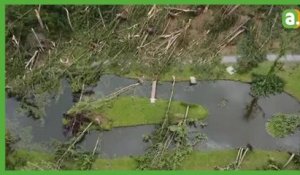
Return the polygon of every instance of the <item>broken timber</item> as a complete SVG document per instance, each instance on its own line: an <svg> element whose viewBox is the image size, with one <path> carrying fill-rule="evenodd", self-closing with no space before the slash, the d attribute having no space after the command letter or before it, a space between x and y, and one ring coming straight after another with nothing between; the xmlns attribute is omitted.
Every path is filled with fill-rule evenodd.
<svg viewBox="0 0 300 175"><path fill-rule="evenodd" d="M157 81L156 80L152 82L152 88L151 92L150 101L151 103L155 103L156 99L155 97L156 95L156 89Z"/></svg>

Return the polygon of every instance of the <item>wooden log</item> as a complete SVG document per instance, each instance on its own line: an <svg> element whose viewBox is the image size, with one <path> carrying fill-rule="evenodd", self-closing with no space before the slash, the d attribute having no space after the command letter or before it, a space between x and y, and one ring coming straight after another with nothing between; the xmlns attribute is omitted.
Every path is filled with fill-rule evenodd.
<svg viewBox="0 0 300 175"><path fill-rule="evenodd" d="M156 89L157 81L156 80L152 82L152 88L151 92L150 101L151 103L155 103L156 99L155 97L156 95Z"/></svg>

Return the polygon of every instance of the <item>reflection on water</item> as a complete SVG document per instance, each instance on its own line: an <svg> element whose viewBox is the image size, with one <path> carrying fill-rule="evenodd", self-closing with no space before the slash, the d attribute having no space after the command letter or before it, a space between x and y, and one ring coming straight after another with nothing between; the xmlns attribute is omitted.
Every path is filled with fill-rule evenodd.
<svg viewBox="0 0 300 175"><path fill-rule="evenodd" d="M197 130L201 130L207 135L208 140L196 147L200 149L220 149L244 146L250 143L254 148L267 149L287 150L291 151L300 149L300 132L288 137L281 139L275 139L268 135L265 129L265 124L272 115L279 112L286 113L295 113L299 111L300 107L299 102L292 97L284 93L266 98L262 98L257 101L262 111L254 111L254 116L249 120L245 120L244 116L246 106L250 103L252 99L249 95L250 88L249 84L231 81L217 80L219 81L200 81L196 86L189 86L189 82L178 82L175 86L174 99L190 103L195 103L200 104L208 109L209 115L206 121L209 125L202 129L198 126ZM49 143L52 139L63 141L67 139L63 135L63 131L61 118L63 113L67 111L73 104L71 90L68 84L64 82L64 92L58 101L52 102L46 110L47 115L44 120L45 124L41 126L39 121L35 121L29 118L22 116L15 111L18 106L18 102L11 98L6 100L7 126L19 135L23 132L22 129L28 127L32 127L31 136L32 136L30 144L37 143ZM110 131L102 132L100 135L101 140L100 149L102 154L109 157L142 154L147 146L143 141L143 135L151 133L155 126L147 125L132 127L116 128ZM136 80L123 78L111 75L107 75L102 77L98 84L94 89L96 98L102 97L111 93L120 88L136 82ZM92 150L100 133L92 130L80 145L84 150ZM149 97L151 89L151 82L146 82L142 85L125 95ZM164 83L159 83L157 89L157 98L168 99L170 94L171 87L171 83L166 82Z"/></svg>

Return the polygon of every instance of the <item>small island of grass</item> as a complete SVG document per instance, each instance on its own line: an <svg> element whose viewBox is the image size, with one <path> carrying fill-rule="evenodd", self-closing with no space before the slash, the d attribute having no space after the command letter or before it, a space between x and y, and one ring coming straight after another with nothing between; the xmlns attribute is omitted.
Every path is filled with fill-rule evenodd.
<svg viewBox="0 0 300 175"><path fill-rule="evenodd" d="M115 127L130 126L150 124L158 124L163 120L168 104L167 100L158 99L155 103L150 103L149 98L139 97L123 96L112 100L108 102L102 100L98 100L90 102L81 102L79 103L69 110L68 114L72 115L80 113L85 113L85 116L89 118L92 121L100 121L101 128L110 129L108 128ZM170 109L169 117L171 122L176 122L183 118L187 106L190 106L188 117L191 120L201 120L205 119L208 114L208 110L200 105L194 104L188 104L178 101L172 101Z"/></svg>

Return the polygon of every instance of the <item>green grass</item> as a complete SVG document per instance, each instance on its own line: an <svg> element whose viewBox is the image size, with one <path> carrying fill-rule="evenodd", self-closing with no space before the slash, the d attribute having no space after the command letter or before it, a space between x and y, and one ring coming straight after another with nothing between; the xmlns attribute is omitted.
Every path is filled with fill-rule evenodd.
<svg viewBox="0 0 300 175"><path fill-rule="evenodd" d="M148 98L132 97L125 96L127 97L120 97L115 100L113 100L110 106L100 110L96 111L95 114L100 113L102 114L113 122L113 127L128 126L147 124L156 124L161 122L164 117L166 109L169 101L158 99L153 105ZM186 109L186 105L178 101L172 101L170 111L170 118L172 121L177 120L183 118ZM208 112L205 108L199 105L192 105L189 111L188 118L203 120L207 116Z"/></svg>
<svg viewBox="0 0 300 175"><path fill-rule="evenodd" d="M224 167L235 161L235 159L237 154L237 150L220 150L220 151L198 152L194 152L184 161L182 165L182 169L189 170L211 170L215 168L216 166L223 167ZM268 164L268 160L271 159L283 164L288 160L289 156L289 154L284 152L274 151L255 150L252 152L248 152L242 164L241 165L240 169L247 170L254 170L262 168L263 166ZM288 168L294 168L294 164L290 164Z"/></svg>
<svg viewBox="0 0 300 175"><path fill-rule="evenodd" d="M237 150L219 150L217 151L193 151L191 155L186 158L179 169L184 170L213 170L217 166L224 167L235 161ZM248 152L242 164L241 165L240 169L245 170L253 170L260 169L267 164L270 159L275 161L283 165L289 158L289 154L285 152L274 151L256 150L252 151L254 152ZM93 169L112 170L132 170L136 169L137 165L133 158L127 157L121 157L123 158L105 159L97 159L93 166ZM288 169L294 169L295 165L291 162L287 168Z"/></svg>
<svg viewBox="0 0 300 175"><path fill-rule="evenodd" d="M216 166L223 167L227 166L235 160L237 152L237 150L218 150L216 151L194 151L183 161L182 166L178 169L187 170L213 170ZM276 151L256 150L252 151L254 152L248 152L242 164L241 165L240 169L245 170L253 170L260 169L267 164L270 159L275 161L283 165L289 158L289 154L285 152ZM91 169L98 170L136 170L137 164L134 157L124 156L126 157L111 158L113 159L103 158L97 158L93 165ZM47 161L53 161L54 159L53 155L47 153L35 151L21 150L17 150L13 156L15 161L19 161L17 168L21 168L26 165L26 161L34 162ZM295 169L296 165L292 162L288 165L287 169Z"/></svg>
<svg viewBox="0 0 300 175"><path fill-rule="evenodd" d="M283 70L279 70L275 73L284 80L286 84L285 87L285 91L300 100L300 64L291 64L293 63L288 64L286 63L283 68ZM246 82L250 82L251 80L251 74L253 73L262 74L266 74L270 68L272 64L272 62L263 62L256 68L255 68L250 72L246 74L235 74L231 76L232 75L226 74L223 79L236 80Z"/></svg>
<svg viewBox="0 0 300 175"><path fill-rule="evenodd" d="M279 70L275 73L284 80L286 84L285 87L285 91L295 97L299 100L300 100L300 64L285 64L283 70ZM226 74L224 77L224 79L241 81L246 82L250 82L251 80L251 74L253 73L262 74L266 74L270 68L272 64L272 62L263 62L256 68L255 68L250 72L246 74L235 74L231 76L232 75Z"/></svg>
<svg viewBox="0 0 300 175"><path fill-rule="evenodd" d="M92 169L97 170L132 170L136 169L137 165L136 161L133 158L129 157L120 157L122 158L106 159L97 159L93 165Z"/></svg>
<svg viewBox="0 0 300 175"><path fill-rule="evenodd" d="M6 165L10 168L13 164L14 169L21 169L28 164L26 163L29 162L34 162L49 161L53 161L54 159L54 158L51 154L44 152L36 151L32 151L22 149L18 150L7 156L7 160L8 160L10 165Z"/></svg>

